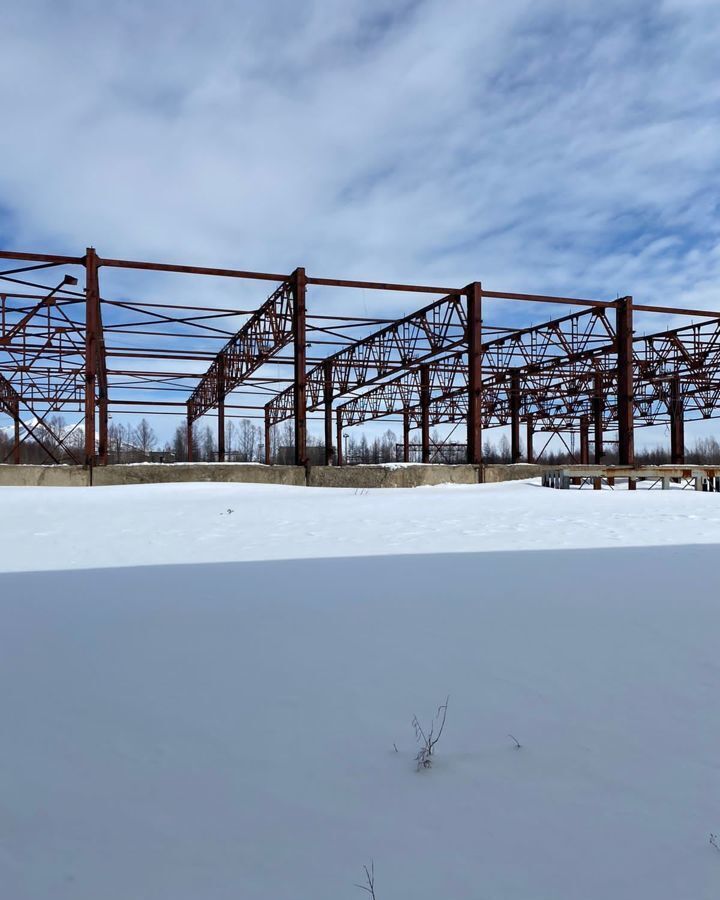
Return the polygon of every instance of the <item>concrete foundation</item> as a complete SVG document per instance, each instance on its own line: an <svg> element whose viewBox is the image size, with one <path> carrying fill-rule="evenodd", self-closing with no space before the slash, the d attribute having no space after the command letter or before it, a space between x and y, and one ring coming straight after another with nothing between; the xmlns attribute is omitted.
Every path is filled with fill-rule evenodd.
<svg viewBox="0 0 720 900"><path fill-rule="evenodd" d="M537 464L518 463L516 464L500 464L488 465L484 467L484 483L496 483L508 481L541 477L548 467Z"/></svg>
<svg viewBox="0 0 720 900"><path fill-rule="evenodd" d="M32 487L37 486L82 487L90 485L89 470L81 466L49 465L17 465L1 464L0 469L0 486L13 486Z"/></svg>
<svg viewBox="0 0 720 900"><path fill-rule="evenodd" d="M191 463L174 463L169 464L155 463L128 465L110 465L103 467L94 467L92 474L92 485L98 486L163 483L198 482L224 482L281 484L299 486L306 486L305 470L301 467L289 466L268 466L250 463L221 463L217 464Z"/></svg>
<svg viewBox="0 0 720 900"><path fill-rule="evenodd" d="M311 467L308 476L308 486L317 487L342 487L359 488L412 487L450 483L461 484L477 484L479 479L478 467L469 465L415 465L410 464L395 467L391 465L365 465L334 467Z"/></svg>
<svg viewBox="0 0 720 900"><path fill-rule="evenodd" d="M0 465L0 486L112 486L136 484L202 482L223 482L277 484L297 486L349 488L405 488L444 484L475 484L479 482L479 467L470 465L409 464L405 465L365 465L338 467L313 466L307 469L294 466L228 463L216 464L192 463L143 463L124 465L112 465L91 469L75 466ZM546 466L517 464L513 465L489 465L484 468L484 482L493 483L542 476Z"/></svg>

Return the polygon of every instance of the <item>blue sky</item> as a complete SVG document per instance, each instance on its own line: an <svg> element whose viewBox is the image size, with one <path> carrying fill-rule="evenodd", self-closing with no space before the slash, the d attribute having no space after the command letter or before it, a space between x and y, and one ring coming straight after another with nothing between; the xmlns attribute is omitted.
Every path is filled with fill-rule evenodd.
<svg viewBox="0 0 720 900"><path fill-rule="evenodd" d="M170 3L27 0L3 6L0 66L4 134L0 143L0 227L5 247L79 253L90 243L103 255L282 271L304 264L311 274L461 285L478 278L489 288L600 297L633 294L638 302L720 308L719 166L720 152L720 3L700 0L586 2L582 0L479 0L367 0Z"/></svg>

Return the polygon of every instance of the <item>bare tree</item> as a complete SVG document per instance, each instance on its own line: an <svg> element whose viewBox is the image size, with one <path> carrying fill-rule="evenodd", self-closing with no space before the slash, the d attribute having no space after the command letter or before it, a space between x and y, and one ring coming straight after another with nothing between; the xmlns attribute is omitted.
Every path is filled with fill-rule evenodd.
<svg viewBox="0 0 720 900"><path fill-rule="evenodd" d="M118 422L111 422L108 428L108 437L109 451L114 461L118 463L122 461L124 451L130 443L131 435L129 434L130 429L123 424Z"/></svg>
<svg viewBox="0 0 720 900"><path fill-rule="evenodd" d="M231 418L225 426L225 450L227 454L231 454L235 448L235 444L237 431L236 425Z"/></svg>
<svg viewBox="0 0 720 900"><path fill-rule="evenodd" d="M206 426L202 434L201 444L202 442L201 452L203 460L208 461L212 461L215 459L216 449L215 439L212 431L210 427Z"/></svg>
<svg viewBox="0 0 720 900"><path fill-rule="evenodd" d="M187 458L187 428L183 425L179 425L176 429L173 442L173 452L176 462L185 461Z"/></svg>
<svg viewBox="0 0 720 900"><path fill-rule="evenodd" d="M242 419L238 428L238 454L241 461L250 462L256 458L260 440L260 435L259 430L249 419Z"/></svg>
<svg viewBox="0 0 720 900"><path fill-rule="evenodd" d="M136 449L140 450L143 455L147 455L157 445L157 436L147 419L143 418L137 426L133 429L132 436L132 441Z"/></svg>

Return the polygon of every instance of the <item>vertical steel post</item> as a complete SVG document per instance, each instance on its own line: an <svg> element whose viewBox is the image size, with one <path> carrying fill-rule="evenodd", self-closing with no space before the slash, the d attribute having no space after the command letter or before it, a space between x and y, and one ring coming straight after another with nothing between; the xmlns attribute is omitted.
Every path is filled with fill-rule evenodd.
<svg viewBox="0 0 720 900"><path fill-rule="evenodd" d="M633 333L632 297L626 297L617 301L616 320L618 411L618 461L620 465L634 465L634 434L633 427L634 405Z"/></svg>
<svg viewBox="0 0 720 900"><path fill-rule="evenodd" d="M408 463L410 459L410 414L409 409L406 405L403 409L403 462Z"/></svg>
<svg viewBox="0 0 720 900"><path fill-rule="evenodd" d="M580 465L589 465L589 420L587 414L580 417L579 425L580 427Z"/></svg>
<svg viewBox="0 0 720 900"><path fill-rule="evenodd" d="M106 396L101 395L98 399L98 458L97 460L100 465L108 465L108 460L109 447L108 440L108 401Z"/></svg>
<svg viewBox="0 0 720 900"><path fill-rule="evenodd" d="M425 364L420 366L420 394L421 416L421 429L422 463L430 463L430 412L429 408L430 404L430 376L429 365Z"/></svg>
<svg viewBox="0 0 720 900"><path fill-rule="evenodd" d="M98 453L97 462L104 466L108 464L109 451L108 436L108 406L109 402L106 351L104 337L101 300L99 286L99 270L97 276L96 315L97 390L98 424Z"/></svg>
<svg viewBox="0 0 720 900"><path fill-rule="evenodd" d="M596 371L594 377L594 382L592 403L593 417L594 443L594 464L600 465L604 454L603 439L603 423L602 419L604 407L604 398L602 372Z"/></svg>
<svg viewBox="0 0 720 900"><path fill-rule="evenodd" d="M220 354L217 360L218 402L217 436L218 450L218 462L225 462L225 365L224 356Z"/></svg>
<svg viewBox="0 0 720 900"><path fill-rule="evenodd" d="M510 403L511 423L511 463L518 463L521 457L520 446L520 403L521 399L520 388L520 372L514 368L511 372Z"/></svg>
<svg viewBox="0 0 720 900"><path fill-rule="evenodd" d="M225 407L224 398L220 398L218 405L217 438L218 448L218 462L225 462Z"/></svg>
<svg viewBox="0 0 720 900"><path fill-rule="evenodd" d="M306 394L306 274L304 268L298 267L292 275L293 295L294 384L293 382L295 422L295 465L303 466L307 465L307 417Z"/></svg>
<svg viewBox="0 0 720 900"><path fill-rule="evenodd" d="M534 433L534 418L532 414L528 414L526 422L526 458L528 463L534 463L533 437Z"/></svg>
<svg viewBox="0 0 720 900"><path fill-rule="evenodd" d="M482 295L481 282L473 282L464 289L467 305L468 382L467 450L467 460L469 464L482 466ZM480 480L482 481L482 468L480 468Z"/></svg>
<svg viewBox="0 0 720 900"><path fill-rule="evenodd" d="M332 376L333 367L331 360L327 360L323 363L324 385L324 423L325 441L324 459L326 467L332 465L333 455L333 428L332 409L333 389Z"/></svg>
<svg viewBox="0 0 720 900"><path fill-rule="evenodd" d="M186 438L187 442L187 462L193 462L193 422L191 414L190 404L188 402L187 413L187 434Z"/></svg>
<svg viewBox="0 0 720 900"><path fill-rule="evenodd" d="M339 408L336 413L336 424L337 446L337 465L342 467L345 463L342 444L343 435L342 412Z"/></svg>
<svg viewBox="0 0 720 900"><path fill-rule="evenodd" d="M684 405L679 374L675 375L670 381L670 399L669 406L671 446L671 464L683 464L685 460L684 435Z"/></svg>
<svg viewBox="0 0 720 900"><path fill-rule="evenodd" d="M264 410L264 448L265 464L269 466L271 463L271 434L270 411L269 406L266 406Z"/></svg>
<svg viewBox="0 0 720 900"><path fill-rule="evenodd" d="M85 465L91 466L95 459L96 425L97 341L99 292L97 255L94 248L87 248L84 262L86 270L85 296L86 302L85 352L84 445Z"/></svg>
<svg viewBox="0 0 720 900"><path fill-rule="evenodd" d="M19 401L16 400L13 407L14 436L13 439L13 464L20 464L20 410Z"/></svg>

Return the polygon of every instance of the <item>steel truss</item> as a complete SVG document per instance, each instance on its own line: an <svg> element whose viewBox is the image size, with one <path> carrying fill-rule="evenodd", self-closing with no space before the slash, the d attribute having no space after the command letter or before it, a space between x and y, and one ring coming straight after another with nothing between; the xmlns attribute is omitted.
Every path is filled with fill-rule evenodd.
<svg viewBox="0 0 720 900"><path fill-rule="evenodd" d="M292 418L295 462L307 465L307 416L320 411L324 427L325 463L342 463L342 429L389 416L402 418L406 459L412 430L420 429L423 460L430 460L430 428L442 422L466 426L468 462L482 464L482 430L499 426L510 427L512 459L520 460L520 426L525 423L528 459L532 459L534 434L579 434L580 462L600 462L608 435L616 432L620 463L633 465L635 426L669 424L673 463L683 462L684 422L714 416L720 408L720 313L634 304L630 297L607 301L488 291L478 281L460 288L309 277L303 268L284 274L101 258L91 247L81 257L1 251L0 259L13 261L0 275L0 412L13 420L12 462L20 462L25 441L38 440L53 463L63 458L90 466L108 462L108 420L112 414L179 415L186 420L188 457L193 458L193 423L217 410L219 459L225 459L225 417L256 417L264 419L266 460L269 464L272 428ZM136 272L196 276L234 284L273 283L260 306L185 304L165 294L161 302L106 295L100 287L111 275ZM397 319L315 312L314 301L324 291L343 298L356 290L435 295L431 302ZM637 313L700 317L701 321L642 336L634 331L633 316ZM514 325L517 301L540 311L544 321L528 328ZM60 433L53 424L55 412L75 415L78 421ZM570 314L548 318L548 307L574 306ZM83 434L82 446L69 438L74 431Z"/></svg>

